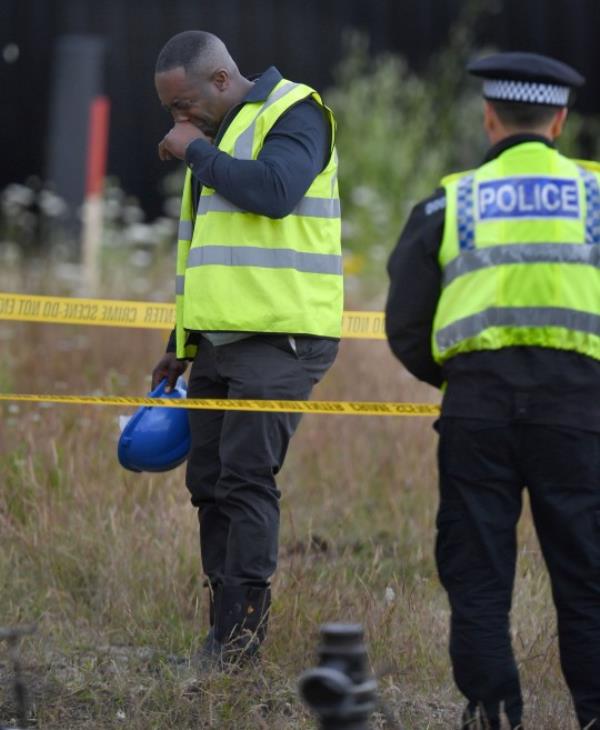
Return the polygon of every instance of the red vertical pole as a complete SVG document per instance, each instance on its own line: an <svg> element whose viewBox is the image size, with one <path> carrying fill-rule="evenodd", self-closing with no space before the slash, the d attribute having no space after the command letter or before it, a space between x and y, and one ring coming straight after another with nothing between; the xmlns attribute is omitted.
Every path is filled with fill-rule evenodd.
<svg viewBox="0 0 600 730"><path fill-rule="evenodd" d="M110 105L109 99L105 96L98 96L93 99L90 107L88 141L86 182L85 197L92 195L97 195L101 193L106 170L106 164L108 145L109 115Z"/></svg>
<svg viewBox="0 0 600 730"><path fill-rule="evenodd" d="M103 229L102 192L105 174L108 144L109 100L104 96L99 96L93 100L90 107L88 141L85 197L83 221L82 254L82 293L86 296L97 296L100 281L99 260Z"/></svg>

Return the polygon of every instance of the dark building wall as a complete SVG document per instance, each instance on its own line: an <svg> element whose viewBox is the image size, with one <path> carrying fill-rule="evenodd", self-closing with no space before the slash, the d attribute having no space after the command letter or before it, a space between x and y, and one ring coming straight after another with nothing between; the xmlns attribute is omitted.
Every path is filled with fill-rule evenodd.
<svg viewBox="0 0 600 730"><path fill-rule="evenodd" d="M0 187L34 173L44 175L47 168L47 133L55 42L61 35L82 33L105 37L107 44L105 87L112 104L108 170L119 177L125 190L139 196L152 214L158 213L158 181L165 173L165 166L157 160L156 144L169 127L169 118L159 107L153 85L153 68L157 52L170 36L185 29L200 28L216 33L225 41L244 74L251 75L275 63L286 76L309 83L322 90L332 83L332 70L340 58L344 30L354 27L369 35L373 53L388 50L403 54L417 71L425 68L432 53L445 43L452 23L470 0L219 0L0 0L0 50L15 42L21 52L16 62L8 63L0 57L0 86L3 95L0 110L4 162L0 168ZM479 47L492 46L506 50L527 50L548 53L573 64L588 77L589 84L579 97L577 107L581 112L600 112L600 45L597 41L600 15L599 0L480 0L482 14L475 33Z"/></svg>

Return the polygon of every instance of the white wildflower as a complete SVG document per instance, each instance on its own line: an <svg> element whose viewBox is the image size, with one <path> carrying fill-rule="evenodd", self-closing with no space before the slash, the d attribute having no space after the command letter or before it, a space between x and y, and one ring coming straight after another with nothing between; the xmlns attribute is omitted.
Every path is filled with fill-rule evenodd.
<svg viewBox="0 0 600 730"><path fill-rule="evenodd" d="M391 586L387 586L385 590L384 597L384 602L386 605L390 605L394 603L396 598L396 594L394 590Z"/></svg>

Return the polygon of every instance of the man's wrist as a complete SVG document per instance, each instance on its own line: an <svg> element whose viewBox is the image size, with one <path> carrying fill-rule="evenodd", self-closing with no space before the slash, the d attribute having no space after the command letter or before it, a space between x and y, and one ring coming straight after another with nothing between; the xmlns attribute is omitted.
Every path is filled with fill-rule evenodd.
<svg viewBox="0 0 600 730"><path fill-rule="evenodd" d="M170 334L166 349L166 353L176 353L176 331L177 330L173 329Z"/></svg>
<svg viewBox="0 0 600 730"><path fill-rule="evenodd" d="M198 136L190 141L185 148L184 153L184 158L186 165L193 169L197 165L198 165L207 154L214 151L214 146L209 142Z"/></svg>

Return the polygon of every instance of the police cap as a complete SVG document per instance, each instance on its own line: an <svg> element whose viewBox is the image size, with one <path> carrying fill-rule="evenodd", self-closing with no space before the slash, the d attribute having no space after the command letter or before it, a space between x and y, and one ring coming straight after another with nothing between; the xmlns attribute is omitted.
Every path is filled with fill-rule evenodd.
<svg viewBox="0 0 600 730"><path fill-rule="evenodd" d="M467 72L484 79L483 94L486 99L492 100L514 102L561 107L569 105L570 90L582 86L585 82L584 77L567 64L547 56L524 52L505 52L491 55L471 62L467 67Z"/></svg>

